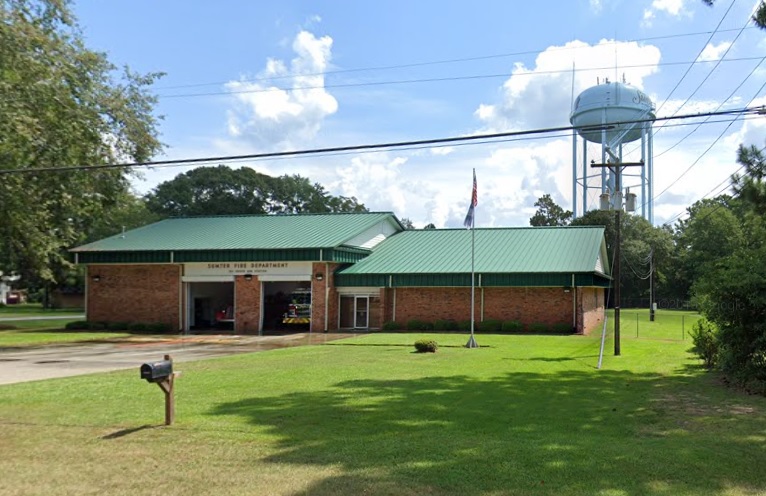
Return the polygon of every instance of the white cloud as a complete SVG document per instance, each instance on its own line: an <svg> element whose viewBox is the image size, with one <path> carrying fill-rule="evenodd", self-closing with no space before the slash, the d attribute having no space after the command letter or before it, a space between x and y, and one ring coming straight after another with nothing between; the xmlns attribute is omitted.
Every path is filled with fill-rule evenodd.
<svg viewBox="0 0 766 496"><path fill-rule="evenodd" d="M602 0L590 0L589 2L592 10L597 13L601 12L602 8L603 8L603 4Z"/></svg>
<svg viewBox="0 0 766 496"><path fill-rule="evenodd" d="M653 20L657 17L657 13L660 12L672 17L678 17L683 15L687 16L691 14L685 9L685 5L688 0L653 0L653 1L650 7L644 10L643 18L641 25L646 28L651 27Z"/></svg>
<svg viewBox="0 0 766 496"><path fill-rule="evenodd" d="M573 41L561 46L553 46L538 54L533 69L516 62L511 77L504 83L501 102L480 104L474 114L485 126L484 131L495 132L522 129L529 129L568 125L568 118L573 96L596 84L597 78L614 77L613 69L603 69L616 65L632 65L618 74L634 86L643 88L643 79L656 72L660 57L659 49L650 45L640 45L634 42L616 42L609 40L602 40L593 46L580 41Z"/></svg>
<svg viewBox="0 0 766 496"><path fill-rule="evenodd" d="M671 16L678 16L684 12L684 5L686 0L652 0L651 8L657 11L661 11L666 13Z"/></svg>
<svg viewBox="0 0 766 496"><path fill-rule="evenodd" d="M436 147L430 148L430 151L432 155L439 156L443 156L448 155L454 152L455 148L451 146L443 146L441 147Z"/></svg>
<svg viewBox="0 0 766 496"><path fill-rule="evenodd" d="M700 55L699 58L700 61L714 61L720 59L725 52L731 47L732 43L733 42L725 41L717 45L710 43L706 46Z"/></svg>
<svg viewBox="0 0 766 496"><path fill-rule="evenodd" d="M337 101L324 87L324 76L320 74L327 69L331 59L332 38L328 36L318 38L308 31L300 31L293 41L292 48L297 55L290 63L289 67L281 60L269 59L264 70L258 76L259 81L230 81L225 88L233 93L234 102L228 113L228 129L230 136L250 142L260 149L272 149L305 146L319 131L325 118L335 113L339 107ZM269 78L273 78L274 84L266 83Z"/></svg>

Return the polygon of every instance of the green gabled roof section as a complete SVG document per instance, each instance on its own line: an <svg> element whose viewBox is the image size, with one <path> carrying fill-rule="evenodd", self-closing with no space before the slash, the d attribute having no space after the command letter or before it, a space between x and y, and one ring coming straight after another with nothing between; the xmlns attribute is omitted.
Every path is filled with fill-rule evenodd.
<svg viewBox="0 0 766 496"><path fill-rule="evenodd" d="M345 262L356 262L369 254L370 250L347 244L378 224L389 223L393 232L405 229L391 212L230 216L171 218L72 249L80 263L171 263L217 261L284 260L286 255L292 260L319 260Z"/></svg>
<svg viewBox="0 0 766 496"><path fill-rule="evenodd" d="M498 228L469 230L459 229L405 231L389 238L378 245L370 256L336 273L335 284L339 286L470 286L472 235L475 235L474 271L478 282L481 274L481 285L506 286L570 286L574 274L576 285L599 286L608 285L608 276L600 267L607 267L603 227L531 227L527 228Z"/></svg>

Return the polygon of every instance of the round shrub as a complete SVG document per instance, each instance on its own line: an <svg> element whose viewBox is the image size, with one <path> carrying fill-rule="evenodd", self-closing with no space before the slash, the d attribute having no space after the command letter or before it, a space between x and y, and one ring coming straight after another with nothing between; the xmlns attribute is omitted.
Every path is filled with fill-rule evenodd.
<svg viewBox="0 0 766 496"><path fill-rule="evenodd" d="M150 332L147 329L147 324L139 322L133 322L135 323L131 323L127 326L127 330L132 333L146 333Z"/></svg>
<svg viewBox="0 0 766 496"><path fill-rule="evenodd" d="M385 322L382 327L382 330L386 332L397 331L402 330L403 328L402 324L399 323L394 321L389 321L391 322Z"/></svg>
<svg viewBox="0 0 766 496"><path fill-rule="evenodd" d="M88 330L88 324L90 324L86 321L72 321L74 322L70 322L65 325L65 330Z"/></svg>
<svg viewBox="0 0 766 496"><path fill-rule="evenodd" d="M157 322L151 323L146 324L146 329L148 333L155 334L165 334L171 332L171 326L166 323Z"/></svg>
<svg viewBox="0 0 766 496"><path fill-rule="evenodd" d="M123 331L128 329L129 323L130 322L110 322L106 324L106 326L107 330L112 331Z"/></svg>
<svg viewBox="0 0 766 496"><path fill-rule="evenodd" d="M417 319L412 319L407 322L407 330L413 331L426 331L433 330L433 325L429 322Z"/></svg>
<svg viewBox="0 0 766 496"><path fill-rule="evenodd" d="M707 368L714 368L719 357L719 352L720 344L716 327L706 319L702 318L695 323L690 333L693 343L692 351L702 360Z"/></svg>
<svg viewBox="0 0 766 496"><path fill-rule="evenodd" d="M442 319L434 321L433 326L433 331L451 331L458 330L458 324L453 320L449 320Z"/></svg>
<svg viewBox="0 0 766 496"><path fill-rule="evenodd" d="M482 332L495 333L500 332L503 323L499 320L486 320L478 323L478 330Z"/></svg>
<svg viewBox="0 0 766 496"><path fill-rule="evenodd" d="M563 323L557 323L553 325L552 324L551 329L553 333L562 334L571 334L574 332L573 328L571 324Z"/></svg>
<svg viewBox="0 0 766 496"><path fill-rule="evenodd" d="M415 348L418 353L435 353L438 348L437 342L433 340L429 339L418 339L414 344Z"/></svg>
<svg viewBox="0 0 766 496"><path fill-rule="evenodd" d="M511 333L515 333L523 331L523 325L518 321L513 320L511 321L505 321L502 323L501 330L502 332Z"/></svg>
<svg viewBox="0 0 766 496"><path fill-rule="evenodd" d="M534 333L544 333L549 332L550 328L550 326L549 325L544 323L537 322L535 323L531 323L528 327L529 332Z"/></svg>

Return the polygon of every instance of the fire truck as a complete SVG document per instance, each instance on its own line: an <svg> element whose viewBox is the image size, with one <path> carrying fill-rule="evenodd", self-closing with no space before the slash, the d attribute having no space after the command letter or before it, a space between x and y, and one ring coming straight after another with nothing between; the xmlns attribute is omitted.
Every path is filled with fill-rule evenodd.
<svg viewBox="0 0 766 496"><path fill-rule="evenodd" d="M311 292L310 288L299 288L290 293L289 298L288 310L283 316L282 324L309 324L311 319Z"/></svg>

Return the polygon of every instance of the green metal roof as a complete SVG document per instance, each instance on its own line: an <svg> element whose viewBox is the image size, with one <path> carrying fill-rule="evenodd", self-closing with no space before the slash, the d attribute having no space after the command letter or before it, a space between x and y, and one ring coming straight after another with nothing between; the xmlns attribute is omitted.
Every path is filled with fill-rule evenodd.
<svg viewBox="0 0 766 496"><path fill-rule="evenodd" d="M607 267L603 227L529 227L523 228L475 229L475 245L474 270L476 274L503 273L600 273L596 266L600 260L602 267ZM471 274L471 231L466 229L406 230L390 237L374 248L372 254L355 264L339 272L339 276L351 275L442 274Z"/></svg>
<svg viewBox="0 0 766 496"><path fill-rule="evenodd" d="M74 253L105 252L208 250L277 250L327 248L337 248L378 223L388 220L403 229L392 213L375 212L371 213L348 213L280 215L228 216L181 218L171 218L72 249Z"/></svg>

